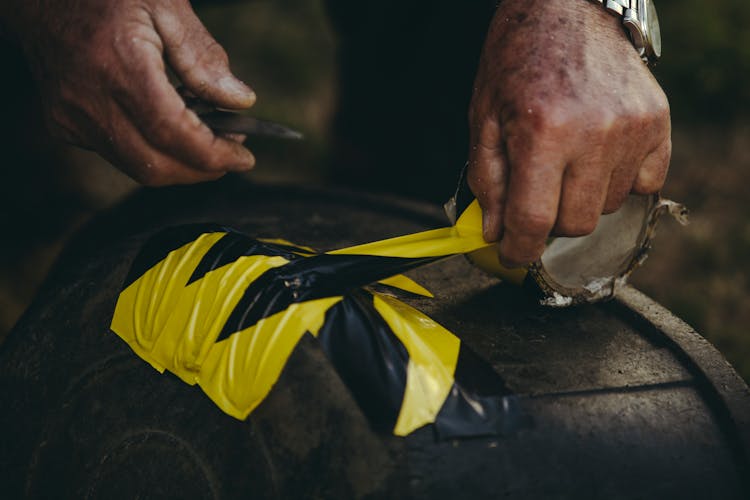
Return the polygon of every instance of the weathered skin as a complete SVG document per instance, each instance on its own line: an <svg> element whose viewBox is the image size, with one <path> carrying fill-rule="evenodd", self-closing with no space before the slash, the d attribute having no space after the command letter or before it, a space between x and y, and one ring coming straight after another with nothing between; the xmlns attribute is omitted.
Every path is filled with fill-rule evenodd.
<svg viewBox="0 0 750 500"><path fill-rule="evenodd" d="M254 164L253 154L231 138L215 136L185 104L168 80L166 69L167 64L191 92L224 108L237 109L252 106L256 94L231 74L226 53L205 29L186 0L14 0L5 4L2 11L7 30L23 47L38 83L51 131L72 144L95 150L136 180L148 186L198 182L217 178L229 171L250 169Z"/></svg>
<svg viewBox="0 0 750 500"><path fill-rule="evenodd" d="M600 214L614 212L631 192L646 194L657 192L664 183L671 153L670 118L667 98L629 41L620 21L597 4L582 0L505 0L498 8L485 43L469 115L472 136L468 180L483 209L485 239L499 242L500 256L506 264L515 266L534 261L541 255L548 235L579 236L593 232Z"/></svg>
<svg viewBox="0 0 750 500"><path fill-rule="evenodd" d="M659 190L665 179L671 151L669 109L665 95L628 40L619 20L587 0L504 0L497 9L482 54L469 116L472 139L468 180L484 211L485 239L499 242L501 256L508 265L519 265L538 259L550 233L574 237L592 232L600 214L616 210L631 191L645 194ZM168 81L165 70L168 64L191 92L224 108L251 107L256 95L230 73L226 53L207 32L185 0L14 0L0 4L0 17L23 46L34 69L53 129L71 143L94 149L137 180L149 186L212 180L231 170L250 169L255 161L250 152L228 138L216 137L184 104Z"/></svg>

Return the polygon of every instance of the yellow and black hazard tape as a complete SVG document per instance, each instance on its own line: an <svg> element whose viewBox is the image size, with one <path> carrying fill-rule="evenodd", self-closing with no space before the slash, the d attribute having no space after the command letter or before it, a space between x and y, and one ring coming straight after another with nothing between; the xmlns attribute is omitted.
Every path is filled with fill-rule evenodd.
<svg viewBox="0 0 750 500"><path fill-rule="evenodd" d="M429 423L443 436L465 436L497 433L507 429L515 401L500 377L467 349L456 336L419 311L393 297L365 286L377 282L427 297L431 293L400 273L443 257L470 252L488 246L481 237L481 214L476 203L467 208L455 226L321 254L283 240L260 240L220 226L201 225L174 227L153 237L136 257L117 303L111 327L141 357L159 371L169 370L190 385L197 384L224 412L244 420L268 395L303 334L315 337L372 424L402 437ZM461 379L476 381L479 372L490 392L480 394Z"/></svg>

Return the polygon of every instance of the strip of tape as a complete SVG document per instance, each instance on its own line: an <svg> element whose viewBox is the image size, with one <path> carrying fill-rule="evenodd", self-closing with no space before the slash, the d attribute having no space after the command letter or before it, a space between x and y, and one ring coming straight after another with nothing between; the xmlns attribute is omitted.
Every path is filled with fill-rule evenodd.
<svg viewBox="0 0 750 500"><path fill-rule="evenodd" d="M432 422L444 437L480 435L507 432L508 422L517 420L515 406L507 404L512 395L496 373L464 346L456 336L408 304L366 286L376 282L422 296L432 296L428 290L401 274L408 269L452 255L488 247L481 236L481 211L476 203L468 208L454 226L321 254L284 240L259 240L220 226L185 226L164 231L151 239L137 256L115 308L111 329L156 370L168 370L190 385L197 384L224 412L243 420L269 395L301 337L308 334L316 338L356 400L375 426L402 436ZM462 384L463 373L475 382L479 372L486 380L483 386L495 388L493 394L480 397Z"/></svg>

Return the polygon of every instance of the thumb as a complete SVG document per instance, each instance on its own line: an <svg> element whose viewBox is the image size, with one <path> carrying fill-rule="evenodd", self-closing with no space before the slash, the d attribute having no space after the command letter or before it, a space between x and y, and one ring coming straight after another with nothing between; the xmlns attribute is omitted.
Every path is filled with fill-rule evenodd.
<svg viewBox="0 0 750 500"><path fill-rule="evenodd" d="M197 17L187 1L181 2L165 2L154 13L155 28L163 40L166 60L186 88L202 99L210 102L219 107L231 109L240 109L252 106L256 99L255 93L245 84L232 74L226 52L210 34Z"/></svg>

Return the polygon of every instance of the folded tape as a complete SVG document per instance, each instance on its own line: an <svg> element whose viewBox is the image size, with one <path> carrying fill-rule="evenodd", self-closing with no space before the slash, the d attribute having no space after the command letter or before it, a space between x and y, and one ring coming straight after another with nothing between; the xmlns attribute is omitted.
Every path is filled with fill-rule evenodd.
<svg viewBox="0 0 750 500"><path fill-rule="evenodd" d="M161 372L168 370L190 385L197 384L224 412L243 420L267 397L300 339L307 334L316 339L359 405L375 427L404 436L425 425L432 424L442 437L471 436L510 432L524 421L518 402L498 374L460 342L459 338L413 307L368 285L378 283L418 295L431 296L429 291L400 273L453 255L464 254L484 268L513 281L540 280L542 292L555 274L545 267L544 262L527 270L507 270L499 266L493 246L482 239L481 210L475 199L462 207L460 199L454 199L453 209L462 208L452 226L323 253L279 239L257 239L218 225L190 225L167 229L149 239L136 257L117 302L110 328L128 344L136 354ZM640 230L628 261L627 271L641 258L644 246ZM655 219L662 205L649 201L635 207ZM552 269L565 265L551 258ZM592 292L585 297L602 297ZM641 221L651 228L651 220Z"/></svg>

